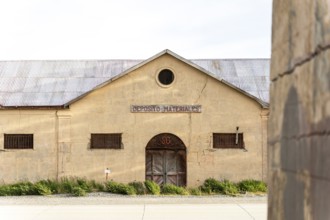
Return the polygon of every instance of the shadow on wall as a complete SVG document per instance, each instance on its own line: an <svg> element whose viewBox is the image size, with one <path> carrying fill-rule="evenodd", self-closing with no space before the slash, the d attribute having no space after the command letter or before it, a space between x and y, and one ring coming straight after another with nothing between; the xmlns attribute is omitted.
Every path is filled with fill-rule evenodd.
<svg viewBox="0 0 330 220"><path fill-rule="evenodd" d="M285 104L284 115L282 125L281 144L280 153L281 155L280 160L281 168L283 172L285 180L283 193L284 209L284 219L292 219L293 216L296 219L304 219L304 190L306 186L300 176L307 168L309 173L309 146L305 140L305 138L300 138L300 136L303 132L302 130L305 126L307 122L305 117L303 107L299 102L298 94L295 88L291 87Z"/></svg>
<svg viewBox="0 0 330 220"><path fill-rule="evenodd" d="M286 219L330 219L330 214L329 209L324 207L330 207L330 200L328 195L330 194L330 174L329 170L330 164L330 137L329 133L330 119L329 117L323 119L317 123L310 122L306 111L300 101L296 89L291 86L285 105L282 127L280 155L281 153L281 168L284 175L285 183L282 197L284 209L283 218Z"/></svg>

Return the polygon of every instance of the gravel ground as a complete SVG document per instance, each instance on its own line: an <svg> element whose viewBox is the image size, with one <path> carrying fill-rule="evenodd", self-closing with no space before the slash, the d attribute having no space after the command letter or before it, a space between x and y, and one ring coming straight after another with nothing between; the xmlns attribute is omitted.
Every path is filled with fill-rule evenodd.
<svg viewBox="0 0 330 220"><path fill-rule="evenodd" d="M44 196L12 196L0 197L0 205L99 205L134 204L210 204L243 203L267 203L267 195L251 195L247 194L234 197L221 195L205 196L154 196L150 195L138 196L131 196L121 195L106 193L99 193L91 193L84 197L75 197L71 195L62 194L58 195Z"/></svg>

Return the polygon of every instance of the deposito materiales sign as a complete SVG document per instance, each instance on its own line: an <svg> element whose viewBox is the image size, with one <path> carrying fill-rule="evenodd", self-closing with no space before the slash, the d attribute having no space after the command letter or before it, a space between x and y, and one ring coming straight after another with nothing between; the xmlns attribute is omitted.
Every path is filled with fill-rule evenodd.
<svg viewBox="0 0 330 220"><path fill-rule="evenodd" d="M134 113L201 113L202 107L201 105L131 105L131 112Z"/></svg>

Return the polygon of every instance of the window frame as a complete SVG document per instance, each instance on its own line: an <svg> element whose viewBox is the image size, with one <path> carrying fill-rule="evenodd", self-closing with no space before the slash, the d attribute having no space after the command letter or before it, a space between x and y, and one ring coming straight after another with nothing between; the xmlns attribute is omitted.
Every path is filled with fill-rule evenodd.
<svg viewBox="0 0 330 220"><path fill-rule="evenodd" d="M90 145L90 149L109 149L118 150L123 149L122 138L122 133L91 133ZM96 140L97 136L98 138L102 138L104 139L103 142L104 142L103 146L100 146L100 143L103 140ZM115 138L120 140L115 140L116 141L120 143L115 143L113 146L110 142L114 141ZM107 145L107 141L109 145ZM99 143L97 143L98 141Z"/></svg>
<svg viewBox="0 0 330 220"><path fill-rule="evenodd" d="M245 149L244 136L244 135L241 131L241 133L213 133L212 138L212 142L213 149ZM238 142L236 145L236 134L238 135Z"/></svg>
<svg viewBox="0 0 330 220"><path fill-rule="evenodd" d="M12 134L4 133L4 150L29 150L34 149L34 134L22 134L24 133L17 134L19 133Z"/></svg>

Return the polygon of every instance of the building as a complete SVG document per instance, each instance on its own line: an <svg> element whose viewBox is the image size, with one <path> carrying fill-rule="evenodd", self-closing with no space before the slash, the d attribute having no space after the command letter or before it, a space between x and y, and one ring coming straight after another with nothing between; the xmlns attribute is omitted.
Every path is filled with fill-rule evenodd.
<svg viewBox="0 0 330 220"><path fill-rule="evenodd" d="M199 185L207 178L227 179L235 181L243 179L265 179L267 170L267 131L269 76L269 59L188 60L168 50L165 50L147 60L102 60L56 61L0 61L0 181L7 183L25 180L54 179L66 176L77 176L102 181L108 178L121 182L140 181L151 179L159 183L169 183L192 186Z"/></svg>

